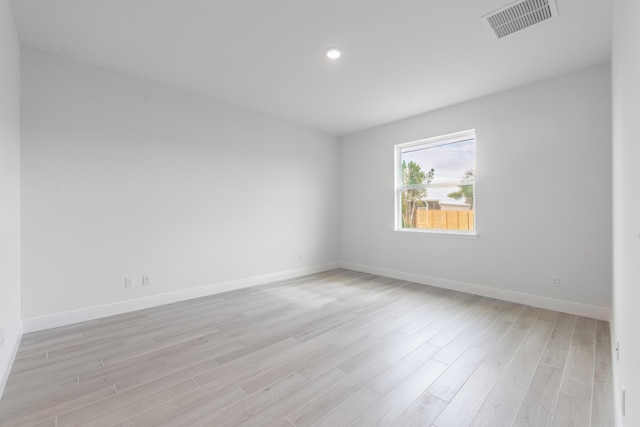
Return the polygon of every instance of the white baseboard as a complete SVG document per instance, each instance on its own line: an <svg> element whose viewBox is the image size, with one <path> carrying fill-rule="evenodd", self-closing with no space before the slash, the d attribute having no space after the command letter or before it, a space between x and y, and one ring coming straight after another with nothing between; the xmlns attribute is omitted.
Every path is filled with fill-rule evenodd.
<svg viewBox="0 0 640 427"><path fill-rule="evenodd" d="M605 307L591 306L578 303L533 295L456 281L423 275L346 262L341 262L339 266L348 269L388 277L396 279L458 291L537 307L606 321L610 321L610 309Z"/></svg>
<svg viewBox="0 0 640 427"><path fill-rule="evenodd" d="M340 264L338 262L306 267L242 279L152 296L93 307L23 320L23 328L25 333L33 332L92 320L172 303L216 294L279 281L286 280L338 268Z"/></svg>
<svg viewBox="0 0 640 427"><path fill-rule="evenodd" d="M17 354L22 337L24 331L19 330L15 340L14 339L13 346L10 350L11 355L6 366L0 366L0 398L2 398L9 375Z"/></svg>
<svg viewBox="0 0 640 427"><path fill-rule="evenodd" d="M610 320L610 309L594 306L483 286L423 275L346 262L336 262L247 278L158 295L45 316L23 320L23 332L28 333L68 325L162 305L245 288L317 273L340 267L352 270L448 289L519 303L552 310L608 321Z"/></svg>

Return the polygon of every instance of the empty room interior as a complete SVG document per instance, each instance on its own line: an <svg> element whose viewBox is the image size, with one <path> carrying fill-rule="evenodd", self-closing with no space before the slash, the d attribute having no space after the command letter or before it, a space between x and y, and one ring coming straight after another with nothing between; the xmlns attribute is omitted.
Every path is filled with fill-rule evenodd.
<svg viewBox="0 0 640 427"><path fill-rule="evenodd" d="M316 1L276 0L0 0L0 426L495 426L640 426L640 309L640 166L640 2L636 0Z"/></svg>

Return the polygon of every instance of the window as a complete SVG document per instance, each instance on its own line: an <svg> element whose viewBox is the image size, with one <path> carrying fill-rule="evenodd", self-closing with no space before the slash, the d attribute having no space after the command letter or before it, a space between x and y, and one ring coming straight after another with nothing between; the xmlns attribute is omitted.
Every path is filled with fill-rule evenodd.
<svg viewBox="0 0 640 427"><path fill-rule="evenodd" d="M395 145L396 165L396 230L403 230L463 234L476 234L475 213L476 143L475 130L471 130L403 144Z"/></svg>

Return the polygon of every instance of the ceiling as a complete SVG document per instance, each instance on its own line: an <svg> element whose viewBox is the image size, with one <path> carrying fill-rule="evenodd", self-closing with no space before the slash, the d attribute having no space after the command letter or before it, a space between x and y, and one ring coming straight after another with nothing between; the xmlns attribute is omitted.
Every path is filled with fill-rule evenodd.
<svg viewBox="0 0 640 427"><path fill-rule="evenodd" d="M252 111L293 122L337 136L344 135L453 104L609 61L611 52L612 0L557 0L558 16L498 40L482 23L480 17L508 4L508 0L87 0L12 0L12 7L22 44L86 63L206 96ZM322 55L326 48L335 46L342 48L343 57L333 62Z"/></svg>

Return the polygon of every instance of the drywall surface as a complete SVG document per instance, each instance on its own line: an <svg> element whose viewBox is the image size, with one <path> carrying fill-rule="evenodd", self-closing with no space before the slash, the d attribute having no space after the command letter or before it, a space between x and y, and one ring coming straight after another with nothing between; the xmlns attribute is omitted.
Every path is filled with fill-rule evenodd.
<svg viewBox="0 0 640 427"><path fill-rule="evenodd" d="M23 49L23 201L23 316L25 320L127 301L287 271L296 271L333 262L337 259L339 152L336 138L217 103L207 99L29 49ZM141 286L143 274L151 277L149 286ZM124 288L127 276L133 278L133 288Z"/></svg>
<svg viewBox="0 0 640 427"><path fill-rule="evenodd" d="M8 0L0 0L0 330L0 335L4 334L4 342L0 347L0 396L21 334L20 289L20 45Z"/></svg>
<svg viewBox="0 0 640 427"><path fill-rule="evenodd" d="M636 19L640 14L640 3L635 0L616 0L614 8L614 36L612 61L613 119L613 216L614 223L613 248L613 342L620 341L620 359L618 363L614 353L615 392L618 404L617 413L622 426L640 426L640 341L638 331L640 323L640 312L638 305L640 298L640 198L640 105L640 57L637 42L640 38L640 28ZM626 416L622 416L622 387L626 389Z"/></svg>
<svg viewBox="0 0 640 427"><path fill-rule="evenodd" d="M578 72L397 122L343 138L341 144L341 258L345 265L368 271L389 271L402 272L436 282L484 287L607 309L611 302L611 113L610 66L606 64ZM394 232L394 145L475 128L477 139L476 212L478 239ZM552 276L560 276L560 287L552 287Z"/></svg>

